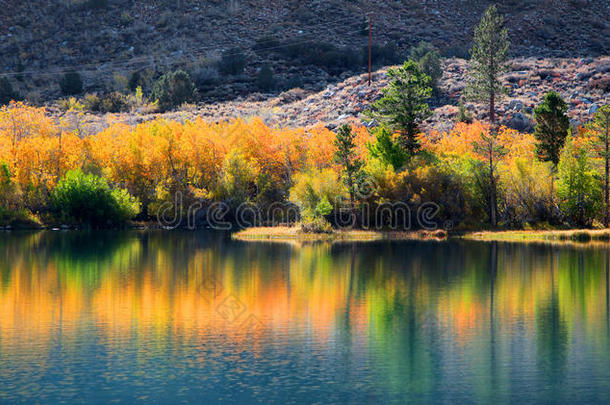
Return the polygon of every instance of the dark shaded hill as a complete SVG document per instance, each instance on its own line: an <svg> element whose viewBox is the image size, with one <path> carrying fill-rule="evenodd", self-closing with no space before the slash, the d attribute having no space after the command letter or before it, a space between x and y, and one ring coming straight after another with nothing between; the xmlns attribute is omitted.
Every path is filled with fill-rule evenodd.
<svg viewBox="0 0 610 405"><path fill-rule="evenodd" d="M366 12L373 12L376 61L379 66L399 62L408 48L422 40L433 42L445 56L465 57L470 44L473 27L490 1L466 0L404 0L400 1L294 0L281 1L245 0L62 0L3 0L0 15L0 72L15 81L21 93L31 99L46 100L60 95L58 84L61 73L71 69L81 71L87 92L121 87L134 71L143 70L153 77L174 67L185 67L197 81L203 100L229 99L252 91L256 71L264 64L271 65L275 73L275 90L281 90L298 86L324 88L328 82L338 82L344 72L359 73L365 69L363 50L368 40L365 21ZM513 57L566 57L607 55L610 50L610 2L583 0L507 0L498 3L501 11L505 14L513 43ZM237 53L236 46L243 51L247 62L244 74L225 78L217 71L216 62L223 52Z"/></svg>

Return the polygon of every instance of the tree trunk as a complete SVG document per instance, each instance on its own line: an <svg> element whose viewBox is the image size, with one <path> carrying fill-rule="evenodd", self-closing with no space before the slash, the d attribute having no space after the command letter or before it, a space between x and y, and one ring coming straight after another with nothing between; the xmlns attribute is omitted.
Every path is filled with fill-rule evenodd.
<svg viewBox="0 0 610 405"><path fill-rule="evenodd" d="M356 217L357 219L356 212L355 204L354 187L354 183L352 175L352 173L348 171L347 176L348 174L348 186L349 190L350 202L352 214L352 222L351 226L355 228L356 222ZM347 169L349 166L349 161L348 163L346 159L345 165Z"/></svg>
<svg viewBox="0 0 610 405"><path fill-rule="evenodd" d="M495 131L495 94L493 91L490 96L489 114L491 127L491 131Z"/></svg>
<svg viewBox="0 0 610 405"><path fill-rule="evenodd" d="M496 188L494 172L493 167L493 143L490 147L489 155L490 175L490 222L492 227L496 227L497 223L496 216L497 205L496 196Z"/></svg>
<svg viewBox="0 0 610 405"><path fill-rule="evenodd" d="M608 128L606 125L606 178L606 182L604 190L605 195L606 207L606 214L604 217L604 227L608 228L608 223L610 223L610 188L608 187L610 182L610 156L608 156L608 151L610 150L610 146L608 138Z"/></svg>

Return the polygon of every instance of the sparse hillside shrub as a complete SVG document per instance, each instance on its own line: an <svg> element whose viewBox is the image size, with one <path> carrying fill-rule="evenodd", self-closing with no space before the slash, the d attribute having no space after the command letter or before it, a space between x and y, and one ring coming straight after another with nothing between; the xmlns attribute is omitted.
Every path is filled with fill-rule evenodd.
<svg viewBox="0 0 610 405"><path fill-rule="evenodd" d="M280 45L280 41L272 36L264 36L257 39L253 49L258 53L265 55L270 53L277 49Z"/></svg>
<svg viewBox="0 0 610 405"><path fill-rule="evenodd" d="M281 47L277 50L281 55L287 58L300 61L300 62L320 67L325 69L332 73L336 73L357 68L361 62L361 58L356 51L350 48L341 48L329 43L321 42L309 42L305 43L299 43Z"/></svg>
<svg viewBox="0 0 610 405"><path fill-rule="evenodd" d="M463 102L464 101L460 101L458 105L458 109L457 122L461 122L463 123L470 124L473 122L473 118L471 113L468 110Z"/></svg>
<svg viewBox="0 0 610 405"><path fill-rule="evenodd" d="M219 73L217 68L213 66L206 66L195 69L193 73L193 77L197 88L201 89L203 87L213 85L219 81Z"/></svg>
<svg viewBox="0 0 610 405"><path fill-rule="evenodd" d="M237 75L242 74L245 68L247 59L243 51L239 48L233 48L223 53L222 57L218 63L218 68L221 73L225 75Z"/></svg>
<svg viewBox="0 0 610 405"><path fill-rule="evenodd" d="M376 67L391 65L401 62L402 59L395 46L394 43L391 42L384 45L373 44L371 48L371 57L373 66ZM369 55L369 50L368 46L365 46L362 51L362 55L363 65L366 66L368 65Z"/></svg>
<svg viewBox="0 0 610 405"><path fill-rule="evenodd" d="M601 90L601 91L606 93L610 92L610 76L605 76L598 79L594 79L589 82L589 87L592 89Z"/></svg>
<svg viewBox="0 0 610 405"><path fill-rule="evenodd" d="M159 108L163 111L179 106L184 103L196 101L197 95L197 91L193 82L188 74L182 70L178 70L173 72L167 73L160 77L153 86L151 98L158 101Z"/></svg>
<svg viewBox="0 0 610 405"><path fill-rule="evenodd" d="M19 97L16 91L14 90L12 85L8 78L4 77L0 77L0 105L4 105L8 104L11 100L17 100Z"/></svg>
<svg viewBox="0 0 610 405"><path fill-rule="evenodd" d="M469 59L470 57L470 47L466 45L455 45L447 47L443 50L443 54L446 58L450 58Z"/></svg>
<svg viewBox="0 0 610 405"><path fill-rule="evenodd" d="M88 0L85 2L85 6L90 9L98 10L102 9L107 8L109 4L108 0Z"/></svg>
<svg viewBox="0 0 610 405"><path fill-rule="evenodd" d="M67 96L70 95L77 95L83 92L83 83L81 77L79 73L75 71L70 71L65 74L62 78L59 83L62 94Z"/></svg>
<svg viewBox="0 0 610 405"><path fill-rule="evenodd" d="M421 70L430 77L432 87L437 89L438 82L442 76L441 59L440 55L436 48L430 43L422 41L418 46L411 48L409 57L418 64Z"/></svg>
<svg viewBox="0 0 610 405"><path fill-rule="evenodd" d="M302 88L304 84L301 75L294 75L290 76L286 83L285 87L287 90L296 89L300 89Z"/></svg>
<svg viewBox="0 0 610 405"><path fill-rule="evenodd" d="M95 227L102 227L110 225L119 225L138 214L140 209L140 203L124 189L112 189L105 179L91 174L86 174L79 170L68 171L63 179L59 181L52 193L50 199L52 208L58 220L85 224Z"/></svg>
<svg viewBox="0 0 610 405"><path fill-rule="evenodd" d="M265 64L260 70L257 75L256 84L259 90L267 92L273 89L274 85L274 77L273 72L271 68L268 64Z"/></svg>
<svg viewBox="0 0 610 405"><path fill-rule="evenodd" d="M150 89L151 80L150 76L151 76L149 71L135 71L130 74L128 82L128 86L131 91L135 91L139 87L146 89Z"/></svg>

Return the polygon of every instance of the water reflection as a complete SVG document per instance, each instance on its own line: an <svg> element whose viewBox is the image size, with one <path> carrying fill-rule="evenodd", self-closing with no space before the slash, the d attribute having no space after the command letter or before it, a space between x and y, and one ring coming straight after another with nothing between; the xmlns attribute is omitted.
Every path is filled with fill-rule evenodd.
<svg viewBox="0 0 610 405"><path fill-rule="evenodd" d="M267 402L272 401L315 402L494 401L507 402L539 400L557 402L610 400L610 347L609 252L600 248L560 248L555 246L457 242L445 243L392 242L357 244L286 245L233 242L225 234L162 232L48 233L0 235L0 402L37 399L43 402L84 399L106 402L112 400Z"/></svg>

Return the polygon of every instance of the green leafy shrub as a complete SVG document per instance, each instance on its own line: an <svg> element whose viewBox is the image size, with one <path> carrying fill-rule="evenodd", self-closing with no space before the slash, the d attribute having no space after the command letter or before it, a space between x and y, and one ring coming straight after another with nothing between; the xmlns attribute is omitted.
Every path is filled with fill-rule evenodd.
<svg viewBox="0 0 610 405"><path fill-rule="evenodd" d="M79 73L75 71L71 71L66 73L62 78L59 83L61 91L63 95L76 95L82 93L83 89L83 83L81 77Z"/></svg>
<svg viewBox="0 0 610 405"><path fill-rule="evenodd" d="M591 226L601 209L602 195L600 182L591 164L591 158L588 145L577 145L574 139L569 134L562 151L558 167L557 193L561 200L560 207L571 224L577 226Z"/></svg>
<svg viewBox="0 0 610 405"><path fill-rule="evenodd" d="M112 189L105 179L91 174L86 174L79 170L74 170L67 173L58 183L51 193L50 200L53 211L59 220L63 221L76 222L94 227L102 227L122 224L139 213L140 209L140 202L124 189Z"/></svg>
<svg viewBox="0 0 610 405"><path fill-rule="evenodd" d="M88 110L93 112L112 113L124 112L129 110L129 105L125 96L118 92L112 92L101 96L93 94L86 95L84 101L84 107Z"/></svg>
<svg viewBox="0 0 610 405"><path fill-rule="evenodd" d="M8 217L9 213L14 212L22 208L23 204L21 191L17 183L14 181L14 177L10 169L8 164L4 162L0 162L0 211L1 209L0 217Z"/></svg>
<svg viewBox="0 0 610 405"><path fill-rule="evenodd" d="M396 170L400 169L404 164L408 157L397 141L393 137L391 131L383 127L379 127L374 131L375 137L375 141L368 145L369 152L373 158L380 159L383 163L392 165L391 166Z"/></svg>
<svg viewBox="0 0 610 405"><path fill-rule="evenodd" d="M182 70L178 70L173 72L167 73L159 78L154 84L151 96L153 100L157 100L159 107L163 112L187 102L194 102L197 97L197 91L195 85L188 74Z"/></svg>
<svg viewBox="0 0 610 405"><path fill-rule="evenodd" d="M290 191L290 195L289 200L298 206L301 212L302 218L312 218L327 215L327 201L333 208L333 204L343 199L346 195L346 190L344 185L337 176L332 169L325 169L319 170L315 169L307 172L297 174L294 179L294 184Z"/></svg>
<svg viewBox="0 0 610 405"><path fill-rule="evenodd" d="M243 153L236 151L232 151L225 156L223 164L223 170L216 195L221 200L231 205L237 206L242 203L252 200L256 193L256 186L258 174L258 168L255 161L246 158Z"/></svg>

